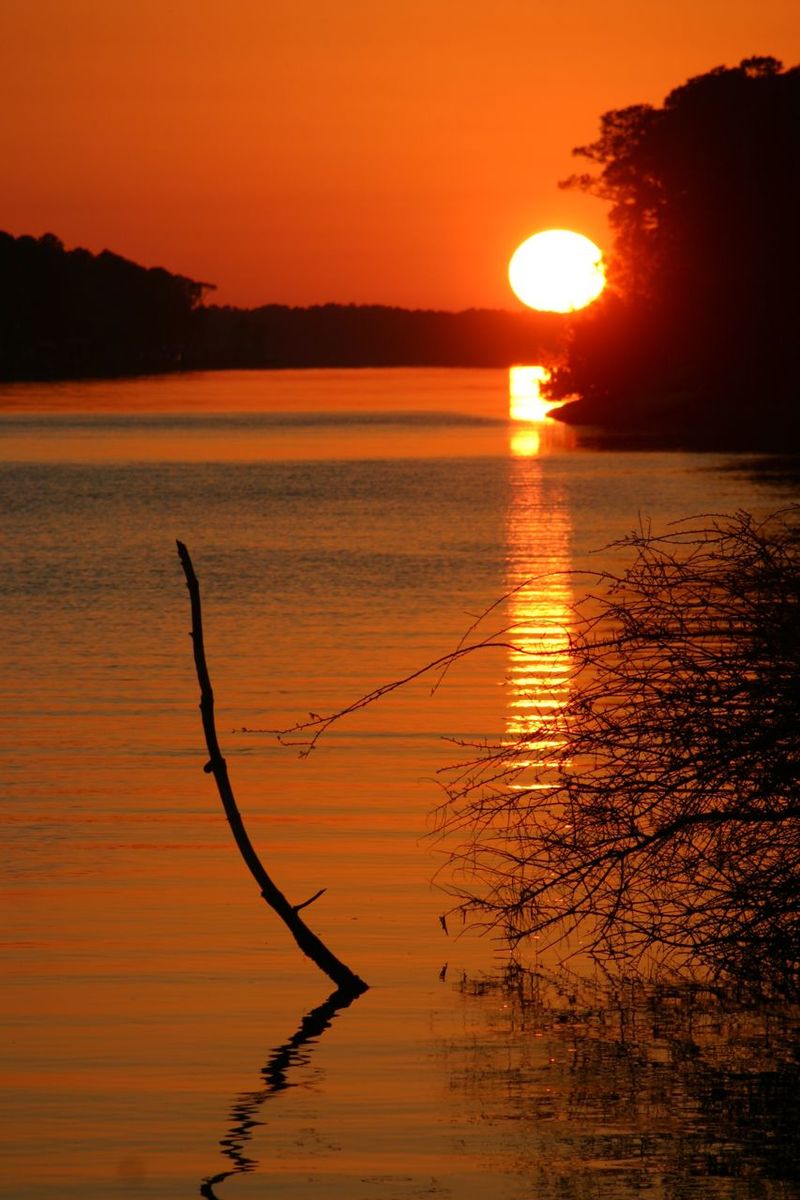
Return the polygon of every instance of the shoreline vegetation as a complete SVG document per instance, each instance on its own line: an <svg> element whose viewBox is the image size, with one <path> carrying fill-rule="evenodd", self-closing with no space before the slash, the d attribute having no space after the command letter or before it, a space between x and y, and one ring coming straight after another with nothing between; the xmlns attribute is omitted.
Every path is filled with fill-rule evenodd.
<svg viewBox="0 0 800 1200"><path fill-rule="evenodd" d="M787 69L776 58L755 56L733 68L717 67L671 90L661 106L636 104L602 114L598 140L573 151L591 167L561 184L606 202L614 241L607 259L607 287L600 300L575 318L564 362L555 372L550 394L570 402L558 415L564 422L619 433L669 436L688 430L701 439L767 431L782 450L798 445L800 385L800 295L796 282L800 266L800 66Z"/></svg>
<svg viewBox="0 0 800 1200"><path fill-rule="evenodd" d="M101 378L200 370L377 367L502 367L554 357L564 336L564 321L561 315L520 311L473 309L457 312L406 309L381 305L329 304L300 307L273 304L247 309L205 303L214 286L156 268L146 268L106 250L96 255L80 248L67 250L56 235L14 237L0 231L0 275L5 283L0 300L0 381L11 382Z"/></svg>

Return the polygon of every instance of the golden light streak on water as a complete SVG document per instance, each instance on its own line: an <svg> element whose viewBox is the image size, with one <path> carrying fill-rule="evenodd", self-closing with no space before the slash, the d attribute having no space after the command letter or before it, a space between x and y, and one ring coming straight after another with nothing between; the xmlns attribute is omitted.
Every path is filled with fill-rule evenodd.
<svg viewBox="0 0 800 1200"><path fill-rule="evenodd" d="M541 434L537 428L524 428L519 430L512 430L510 437L510 442L512 455L516 457L532 457L538 455L541 451Z"/></svg>
<svg viewBox="0 0 800 1200"><path fill-rule="evenodd" d="M509 367L509 385L510 417L512 421L536 422L544 420L554 405L541 394L541 384L550 379L550 371L542 365L521 365Z"/></svg>
<svg viewBox="0 0 800 1200"><path fill-rule="evenodd" d="M569 580L571 525L566 494L557 476L547 469L547 459L538 457L543 425L555 424L546 415L552 406L539 395L539 386L549 375L544 367L518 367L510 369L509 402L511 420L531 422L528 428L510 430L511 466L511 494L507 520L506 583L509 596L509 612L514 648L509 651L507 676L509 691L506 718L506 738L524 752L516 762L527 769L542 765L560 743L554 734L555 718L567 701L571 665L569 651L572 593ZM522 780L514 786L525 790L532 785Z"/></svg>

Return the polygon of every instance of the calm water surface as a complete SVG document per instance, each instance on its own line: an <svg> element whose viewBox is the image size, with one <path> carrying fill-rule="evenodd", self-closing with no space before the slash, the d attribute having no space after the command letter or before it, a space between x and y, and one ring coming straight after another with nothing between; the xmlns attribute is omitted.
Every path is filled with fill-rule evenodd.
<svg viewBox="0 0 800 1200"><path fill-rule="evenodd" d="M794 1197L796 1088L785 1040L758 1014L736 1020L747 1055L731 1068L729 1014L704 1010L693 1026L646 1011L632 1030L611 1001L587 1003L556 995L538 1008L476 979L503 966L502 947L482 939L445 937L438 920L448 901L430 882L442 858L426 835L439 794L434 774L459 752L442 739L524 731L526 706L544 685L537 649L558 647L574 593L564 571L613 564L615 552L591 553L639 525L706 511L772 510L792 497L748 474L746 455L585 451L556 423L510 420L507 372L409 370L214 374L105 383L0 388L0 471L3 569L0 575L0 685L3 695L3 1161L0 1194L17 1199L216 1196L401 1200L430 1195L459 1198ZM295 902L326 886L308 921L372 988L339 1013L324 1009L328 981L302 959L260 899L233 846L204 763L177 536L189 544L201 582L219 726L241 809L268 867ZM517 648L472 655L433 695L424 680L337 725L308 759L244 728L276 728L337 707L453 648L474 617L511 588L518 590L488 621L517 625Z"/></svg>

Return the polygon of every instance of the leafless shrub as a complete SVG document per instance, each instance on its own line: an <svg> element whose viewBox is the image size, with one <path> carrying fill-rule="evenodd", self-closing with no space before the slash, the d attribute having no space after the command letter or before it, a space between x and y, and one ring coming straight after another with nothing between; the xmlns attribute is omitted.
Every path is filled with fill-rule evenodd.
<svg viewBox="0 0 800 1200"><path fill-rule="evenodd" d="M448 887L464 919L501 933L512 946L557 947L562 958L585 953L616 971L643 965L678 970L701 969L712 977L745 975L783 994L797 990L800 971L800 508L791 508L760 522L746 513L690 519L657 536L644 528L626 540L631 565L619 575L602 574L592 595L579 605L568 638L572 670L568 696L541 726L512 741L483 747L443 775L447 798L440 812L440 829L449 853Z"/></svg>

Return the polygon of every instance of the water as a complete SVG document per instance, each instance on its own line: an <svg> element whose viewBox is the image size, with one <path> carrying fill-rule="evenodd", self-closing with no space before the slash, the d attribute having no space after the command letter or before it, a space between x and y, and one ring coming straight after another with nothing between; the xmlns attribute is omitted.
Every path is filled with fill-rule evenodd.
<svg viewBox="0 0 800 1200"><path fill-rule="evenodd" d="M217 374L113 382L0 388L3 569L0 575L0 677L5 725L3 756L4 1147L0 1194L20 1200L48 1197L268 1197L403 1200L424 1195L517 1198L665 1196L793 1197L786 1101L786 1045L757 1013L737 1034L751 1049L734 1082L729 1061L710 1063L709 1037L734 1019L712 1012L687 1075L683 1020L669 1036L642 1028L625 1040L615 1005L522 1007L510 992L468 982L503 967L503 947L486 939L445 937L437 918L449 901L430 884L443 856L426 834L440 796L435 772L460 754L453 742L523 728L530 692L543 684L503 648L469 656L434 693L424 678L332 727L309 758L252 729L284 728L314 712L330 711L452 649L475 617L530 575L549 574L486 617L487 632L514 620L534 657L538 639L559 637L574 595L564 571L614 562L616 552L592 553L650 518L657 524L699 511L772 510L791 498L779 482L758 482L743 455L587 451L560 425L508 420L509 378L502 371L221 372ZM295 903L328 889L306 912L309 923L372 987L345 1011L324 1009L329 982L301 957L258 895L233 846L204 759L189 638L188 600L173 544L177 536L189 545L201 583L220 734L241 809L268 868ZM727 1090L777 1149L768 1162L712 1088Z"/></svg>

